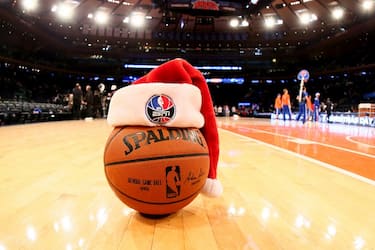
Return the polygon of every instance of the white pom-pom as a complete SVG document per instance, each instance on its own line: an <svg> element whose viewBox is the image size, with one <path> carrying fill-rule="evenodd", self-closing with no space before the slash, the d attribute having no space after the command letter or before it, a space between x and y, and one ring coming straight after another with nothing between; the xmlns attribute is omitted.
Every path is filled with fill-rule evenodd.
<svg viewBox="0 0 375 250"><path fill-rule="evenodd" d="M212 197L219 197L223 193L223 189L222 185L220 181L216 179L213 179L207 178L204 186L201 191L202 194Z"/></svg>

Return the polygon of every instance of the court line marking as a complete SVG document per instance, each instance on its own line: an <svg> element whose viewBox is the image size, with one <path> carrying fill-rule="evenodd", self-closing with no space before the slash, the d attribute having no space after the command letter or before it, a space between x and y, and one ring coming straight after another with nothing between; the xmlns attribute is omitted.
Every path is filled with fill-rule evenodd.
<svg viewBox="0 0 375 250"><path fill-rule="evenodd" d="M365 153L349 149L341 147L328 144L311 140L304 139L304 140L314 142L312 143L318 144L322 146L333 148L337 150L340 150L348 152L355 154L361 155L366 157L373 158L375 159L375 155ZM246 127L242 127L240 126L237 128L242 129L248 129L257 131L262 133L280 136L283 137L295 139L302 139L297 137L286 135L280 134L264 130L260 129Z"/></svg>
<svg viewBox="0 0 375 250"><path fill-rule="evenodd" d="M351 138L354 136L347 136L344 138L350 142L360 145L367 147L375 148L375 146L369 144L356 141L353 139Z"/></svg>
<svg viewBox="0 0 375 250"><path fill-rule="evenodd" d="M353 178L360 181L371 185L375 187L375 181L362 176L343 169L327 163L318 160L289 150L283 148L272 144L268 143L243 135L221 128L218 129L223 130L223 131L232 134L250 141L256 142L260 144L262 144L279 151L290 154L292 155L319 165L325 168Z"/></svg>

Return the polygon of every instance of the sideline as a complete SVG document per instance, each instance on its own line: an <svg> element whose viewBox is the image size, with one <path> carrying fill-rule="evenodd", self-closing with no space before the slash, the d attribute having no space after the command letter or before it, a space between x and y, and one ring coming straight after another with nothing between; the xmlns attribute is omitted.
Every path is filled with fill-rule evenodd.
<svg viewBox="0 0 375 250"><path fill-rule="evenodd" d="M362 182L375 186L375 181L362 176L343 169L327 163L320 161L316 159L305 156L297 153L265 142L249 137L221 128L218 129L222 131L240 137L249 141L256 142L282 152L290 154L296 157L298 157L304 160L306 160L321 166L328 169L353 178Z"/></svg>
<svg viewBox="0 0 375 250"><path fill-rule="evenodd" d="M304 141L309 142L312 144L317 144L323 146L328 147L339 150L345 151L351 153L356 154L375 159L375 155L365 153L349 149L341 147L328 144L310 140L306 139L303 139ZM244 127L238 126L237 128L241 129L245 129L252 130L262 133L274 135L274 136L285 137L289 139L297 140L301 140L302 139L297 137L286 135L280 134L259 129L248 127ZM354 141L353 143L357 144L359 143Z"/></svg>

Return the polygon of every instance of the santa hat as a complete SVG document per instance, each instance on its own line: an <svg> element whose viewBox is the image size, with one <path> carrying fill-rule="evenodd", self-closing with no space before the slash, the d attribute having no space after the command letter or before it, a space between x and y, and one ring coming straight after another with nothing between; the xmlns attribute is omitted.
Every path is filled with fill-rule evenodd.
<svg viewBox="0 0 375 250"><path fill-rule="evenodd" d="M223 189L219 180L217 180L217 167L219 155L219 140L214 110L212 101L208 86L201 72L195 68L186 61L182 59L174 59L159 66L151 71L128 86L118 89L113 96L110 103L107 119L108 123L113 126L137 125L144 126L192 127L199 128L206 140L209 151L210 165L208 177L202 191L203 194L216 197L221 195ZM154 107L160 105L164 111L173 106L173 112L168 112L169 116L159 116L153 117L153 114L146 111L147 107ZM162 104L158 102L162 98Z"/></svg>

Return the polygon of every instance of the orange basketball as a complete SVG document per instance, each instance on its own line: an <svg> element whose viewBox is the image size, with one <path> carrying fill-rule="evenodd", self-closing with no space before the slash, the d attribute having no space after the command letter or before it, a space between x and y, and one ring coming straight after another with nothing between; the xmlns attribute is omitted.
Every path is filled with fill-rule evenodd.
<svg viewBox="0 0 375 250"><path fill-rule="evenodd" d="M119 199L130 207L142 213L152 215L162 215L175 212L189 204L198 195L206 180L209 169L209 156L207 144L199 129L193 128L144 127L140 126L115 127L107 141L104 153L105 174L111 187Z"/></svg>

